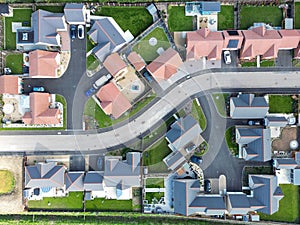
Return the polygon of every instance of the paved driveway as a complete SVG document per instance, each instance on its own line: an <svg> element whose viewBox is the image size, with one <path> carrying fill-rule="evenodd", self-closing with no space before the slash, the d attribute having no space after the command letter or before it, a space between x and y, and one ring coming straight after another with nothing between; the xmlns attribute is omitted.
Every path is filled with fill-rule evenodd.
<svg viewBox="0 0 300 225"><path fill-rule="evenodd" d="M279 50L278 52L278 56L275 60L275 66L278 67L292 67L292 61L293 57L292 54L292 50Z"/></svg>

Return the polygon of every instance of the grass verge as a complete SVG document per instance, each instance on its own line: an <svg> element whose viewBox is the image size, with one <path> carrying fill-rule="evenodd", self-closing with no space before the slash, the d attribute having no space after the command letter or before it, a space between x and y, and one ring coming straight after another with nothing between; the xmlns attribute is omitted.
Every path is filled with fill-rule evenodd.
<svg viewBox="0 0 300 225"><path fill-rule="evenodd" d="M61 95L57 94L55 95L56 97L56 102L59 102L63 104L63 128L58 128L61 129L66 129L67 119L67 104L66 99Z"/></svg>
<svg viewBox="0 0 300 225"><path fill-rule="evenodd" d="M227 117L226 106L226 101L229 96L229 94L219 93L214 93L213 95L213 99L216 107L220 115L224 117Z"/></svg>
<svg viewBox="0 0 300 225"><path fill-rule="evenodd" d="M92 54L90 54L87 58L87 69L90 70L94 70L99 66L99 62L96 57Z"/></svg>
<svg viewBox="0 0 300 225"><path fill-rule="evenodd" d="M227 129L225 133L225 137L227 145L230 151L234 156L238 156L239 152L238 147L238 145L235 140L235 127L231 127Z"/></svg>
<svg viewBox="0 0 300 225"><path fill-rule="evenodd" d="M183 6L168 6L168 26L171 32L180 31L192 31L193 29L193 17L191 16L185 16L185 7Z"/></svg>
<svg viewBox="0 0 300 225"><path fill-rule="evenodd" d="M15 181L14 178L13 173L7 170L0 170L0 181L1 179L0 186L0 194L2 194L9 193L13 191L15 185Z"/></svg>
<svg viewBox="0 0 300 225"><path fill-rule="evenodd" d="M193 100L192 107L192 115L198 122L202 130L205 130L206 126L206 119L202 109L201 106L199 106L196 100Z"/></svg>

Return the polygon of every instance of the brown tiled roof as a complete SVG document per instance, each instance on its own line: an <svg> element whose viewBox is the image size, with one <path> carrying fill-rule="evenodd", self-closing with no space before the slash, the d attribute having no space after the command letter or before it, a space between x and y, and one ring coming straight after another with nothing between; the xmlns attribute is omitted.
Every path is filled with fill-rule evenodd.
<svg viewBox="0 0 300 225"><path fill-rule="evenodd" d="M57 64L56 57L60 54L57 52L52 52L40 50L36 50L29 53L29 65L30 63L29 70L29 76L32 77L40 76L43 77L56 77L57 75L57 70L59 67L58 62Z"/></svg>
<svg viewBox="0 0 300 225"><path fill-rule="evenodd" d="M147 69L158 82L169 79L172 75L176 73L178 68L180 67L183 62L178 52L171 48L170 48L165 51L147 66Z"/></svg>
<svg viewBox="0 0 300 225"><path fill-rule="evenodd" d="M140 55L135 52L131 52L128 56L129 57L127 57L130 63L133 64L133 65L137 71L141 71L146 65L146 64Z"/></svg>
<svg viewBox="0 0 300 225"><path fill-rule="evenodd" d="M44 93L32 92L34 93L30 93L30 112L26 112L23 117L23 122L26 124L59 124L60 120L59 116L60 114L60 110L58 109L51 109L49 108L50 104L50 94L48 93Z"/></svg>
<svg viewBox="0 0 300 225"><path fill-rule="evenodd" d="M18 76L8 75L2 75L4 76L0 76L0 94L17 94L19 93L18 88Z"/></svg>
<svg viewBox="0 0 300 225"><path fill-rule="evenodd" d="M124 113L131 108L131 104L115 85L115 84L111 82L100 88L96 95L101 102L100 103L101 107L107 115L111 115L115 118L118 118Z"/></svg>
<svg viewBox="0 0 300 225"><path fill-rule="evenodd" d="M118 54L119 53L114 53L110 55L109 55L105 60L103 64L104 66L112 76L115 76L118 72L126 67L127 67L126 64Z"/></svg>
<svg viewBox="0 0 300 225"><path fill-rule="evenodd" d="M282 49L292 49L297 48L298 45L300 40L300 34L298 30L280 30L278 31L282 38L280 44L279 48Z"/></svg>

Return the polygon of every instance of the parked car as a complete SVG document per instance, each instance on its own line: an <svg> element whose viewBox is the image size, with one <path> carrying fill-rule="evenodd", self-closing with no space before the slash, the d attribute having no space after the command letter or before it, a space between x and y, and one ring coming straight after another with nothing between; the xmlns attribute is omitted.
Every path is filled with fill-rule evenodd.
<svg viewBox="0 0 300 225"><path fill-rule="evenodd" d="M200 164L202 163L202 157L200 157L193 155L190 159L190 161L194 163L199 165Z"/></svg>
<svg viewBox="0 0 300 225"><path fill-rule="evenodd" d="M205 180L204 183L204 191L207 193L211 193L211 184L210 180Z"/></svg>
<svg viewBox="0 0 300 225"><path fill-rule="evenodd" d="M151 76L148 71L145 71L143 74L143 76L147 79L150 84L153 80Z"/></svg>
<svg viewBox="0 0 300 225"><path fill-rule="evenodd" d="M33 91L36 92L44 92L45 91L44 87L33 87Z"/></svg>
<svg viewBox="0 0 300 225"><path fill-rule="evenodd" d="M75 39L76 37L76 26L75 25L71 25L70 28L70 33L71 39Z"/></svg>
<svg viewBox="0 0 300 225"><path fill-rule="evenodd" d="M94 93L97 91L92 87L90 89L86 91L86 96L89 97Z"/></svg>
<svg viewBox="0 0 300 225"><path fill-rule="evenodd" d="M84 26L82 25L78 25L77 29L78 33L78 38L80 39L84 39Z"/></svg>
<svg viewBox="0 0 300 225"><path fill-rule="evenodd" d="M257 125L255 126L262 125L262 121L258 120L249 120L248 123L248 125L252 126Z"/></svg>
<svg viewBox="0 0 300 225"><path fill-rule="evenodd" d="M230 51L226 50L225 52L224 50L224 58L225 64L231 64L231 56Z"/></svg>
<svg viewBox="0 0 300 225"><path fill-rule="evenodd" d="M101 77L96 81L95 82L93 85L94 88L97 89L107 83L112 77L112 76L111 74L107 74Z"/></svg>

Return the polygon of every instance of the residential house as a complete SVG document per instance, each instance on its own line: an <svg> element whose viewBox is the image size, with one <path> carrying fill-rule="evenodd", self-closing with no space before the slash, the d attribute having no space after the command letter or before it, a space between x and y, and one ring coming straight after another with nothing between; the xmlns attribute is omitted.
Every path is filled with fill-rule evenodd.
<svg viewBox="0 0 300 225"><path fill-rule="evenodd" d="M300 39L300 35L298 30L278 30L279 33L281 37L280 46L279 44L279 49L286 50L296 49L298 47Z"/></svg>
<svg viewBox="0 0 300 225"><path fill-rule="evenodd" d="M134 67L137 71L140 71L146 67L146 64L142 57L134 51L130 53L127 58L128 60Z"/></svg>
<svg viewBox="0 0 300 225"><path fill-rule="evenodd" d="M264 120L265 126L270 127L284 127L288 125L288 119L286 117L282 116L266 116Z"/></svg>
<svg viewBox="0 0 300 225"><path fill-rule="evenodd" d="M182 64L183 63L181 58L178 52L171 48L169 48L165 51L148 65L147 69L149 72L155 79L158 82L169 79L170 77L176 73L178 69Z"/></svg>
<svg viewBox="0 0 300 225"><path fill-rule="evenodd" d="M84 190L84 185L83 180L84 176L84 172L77 172L69 171L65 173L65 178L66 192L79 192Z"/></svg>
<svg viewBox="0 0 300 225"><path fill-rule="evenodd" d="M221 50L237 50L241 49L244 38L244 37L241 31L239 30L227 30L222 32L224 39L223 45L223 49Z"/></svg>
<svg viewBox="0 0 300 225"><path fill-rule="evenodd" d="M38 49L45 50L54 49L58 49L62 46L62 42L61 37L62 33L68 33L67 29L67 25L65 21L65 17L63 13L54 13L43 10L38 10L32 13L31 25L32 25L30 29L26 28L24 29L22 28L17 30L17 49L19 50L28 51Z"/></svg>
<svg viewBox="0 0 300 225"><path fill-rule="evenodd" d="M199 195L200 189L200 184L199 180L185 179L179 179L174 181L173 196L174 213L186 216L195 215L224 215L226 211L225 202L223 197L219 195Z"/></svg>
<svg viewBox="0 0 300 225"><path fill-rule="evenodd" d="M87 200L92 200L95 198L103 198L105 197L105 193L103 183L103 172L95 171L88 171L85 175L83 183L83 188L85 192L84 195L84 199Z"/></svg>
<svg viewBox="0 0 300 225"><path fill-rule="evenodd" d="M141 187L141 177L140 179L141 174L140 165L141 157L141 153L137 152L130 152L126 154L126 160L122 162L122 157L114 156L106 156L105 159L104 182L105 186L105 190L106 198L117 199L119 200L132 199L132 187Z"/></svg>
<svg viewBox="0 0 300 225"><path fill-rule="evenodd" d="M230 117L234 119L257 119L264 118L268 112L269 108L268 104L265 98L263 97L255 97L254 94L240 94L236 97L231 97L230 100Z"/></svg>
<svg viewBox="0 0 300 225"><path fill-rule="evenodd" d="M239 146L239 157L244 159L247 161L249 160L254 161L265 162L271 160L271 133L269 128L264 129L266 128L261 127L257 128L258 127L248 127L236 126L236 142Z"/></svg>
<svg viewBox="0 0 300 225"><path fill-rule="evenodd" d="M87 12L85 5L82 3L66 3L65 7L64 8L64 13L66 20L67 23L70 24L76 24L76 25L80 24L84 25L86 24L88 15Z"/></svg>
<svg viewBox="0 0 300 225"><path fill-rule="evenodd" d="M34 78L39 77L51 78L55 78L59 75L60 71L60 56L59 52L52 52L40 50L34 50L29 53L29 76Z"/></svg>
<svg viewBox="0 0 300 225"><path fill-rule="evenodd" d="M61 113L59 109L57 108L50 108L51 102L51 98L49 93L45 93L33 92L29 94L30 98L30 111L25 113L23 117L23 121L25 124L36 125L44 124L51 125L56 125L60 123L61 117Z"/></svg>
<svg viewBox="0 0 300 225"><path fill-rule="evenodd" d="M186 60L198 60L203 57L206 57L207 60L220 60L221 58L222 51L223 47L223 37L222 32L219 32L215 31L215 32L211 31L207 28L203 28L201 29L196 31L188 32L186 34L186 45L187 43L186 51L187 49L186 56Z"/></svg>
<svg viewBox="0 0 300 225"><path fill-rule="evenodd" d="M111 82L101 87L99 91L98 91L96 95L97 97L100 101L99 105L107 115L111 115L112 116L116 119L118 118L132 107L131 103L127 100L127 99L120 91L116 86L114 83Z"/></svg>
<svg viewBox="0 0 300 225"><path fill-rule="evenodd" d="M94 19L94 23L88 33L90 39L97 45L91 50L96 56L99 60L103 62L108 55L117 51L134 38L128 29L125 33L115 21L112 17L105 17L97 16L90 19Z"/></svg>
<svg viewBox="0 0 300 225"><path fill-rule="evenodd" d="M37 163L32 166L25 166L25 185L24 196L28 199L39 200L44 197L65 196L65 181L64 176L66 168L62 165L58 165L54 162L47 163Z"/></svg>
<svg viewBox="0 0 300 225"><path fill-rule="evenodd" d="M116 81L120 79L123 79L124 76L127 72L128 71L126 63L125 63L119 55L118 53L113 53L107 57L103 63L104 66L108 71L114 78Z"/></svg>
<svg viewBox="0 0 300 225"><path fill-rule="evenodd" d="M20 84L19 86L20 78L18 76L10 75L3 75L1 76L0 77L0 94L7 94L16 95L20 93Z"/></svg>
<svg viewBox="0 0 300 225"><path fill-rule="evenodd" d="M185 162L186 162L185 157L187 154L196 149L203 141L201 134L202 130L197 122L192 116L188 115L187 117L181 118L171 125L171 129L166 133L166 140L169 142L168 147L173 151L167 156L163 160L170 170L174 170Z"/></svg>
<svg viewBox="0 0 300 225"><path fill-rule="evenodd" d="M199 2L186 2L185 7L185 15L188 16L206 15L210 15L213 14L217 15L221 10L220 2L206 2L203 1Z"/></svg>

